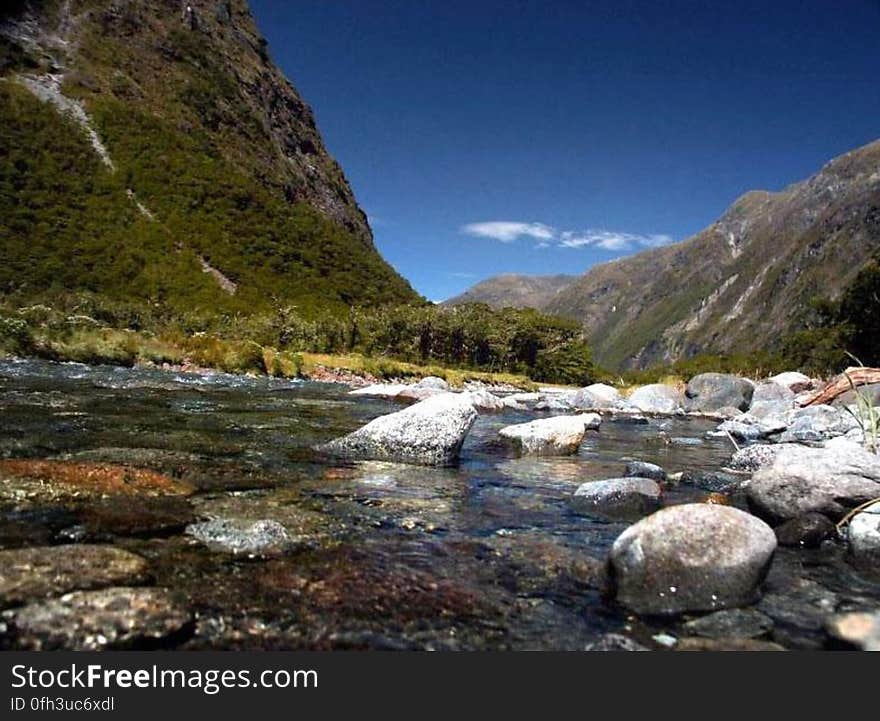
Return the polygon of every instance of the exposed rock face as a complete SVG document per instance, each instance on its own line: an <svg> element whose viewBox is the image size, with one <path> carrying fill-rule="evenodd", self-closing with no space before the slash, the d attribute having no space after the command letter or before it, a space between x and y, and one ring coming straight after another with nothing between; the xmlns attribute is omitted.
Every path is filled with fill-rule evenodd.
<svg viewBox="0 0 880 721"><path fill-rule="evenodd" d="M841 517L847 510L871 499L880 497L880 458L853 443L845 443L823 448L812 448L788 444L776 452L772 462L755 473L747 488L748 502L757 514L774 522L780 522L812 512L820 513L834 520Z"/></svg>
<svg viewBox="0 0 880 721"><path fill-rule="evenodd" d="M674 413L682 409L685 400L683 392L674 386L662 384L650 384L636 389L628 398L630 405L645 413L658 413L665 414Z"/></svg>
<svg viewBox="0 0 880 721"><path fill-rule="evenodd" d="M626 518L642 516L659 508L661 489L656 481L650 478L627 477L621 478L587 482L578 487L572 500L572 506L581 513L592 514L615 518Z"/></svg>
<svg viewBox="0 0 880 721"><path fill-rule="evenodd" d="M875 142L834 159L811 178L775 193L753 191L736 200L718 221L686 241L593 266L589 271L541 305L539 309L583 322L598 363L607 368L640 367L676 360L698 352L739 353L773 348L781 336L803 324L810 311L809 300L817 295L833 297L850 282L880 242L880 142ZM786 373L782 381L797 387Z"/></svg>
<svg viewBox="0 0 880 721"><path fill-rule="evenodd" d="M76 590L86 590L121 584L135 584L143 582L148 577L146 560L139 556L115 547L83 544L74 545L39 547L0 551L0 607L6 607Z"/></svg>
<svg viewBox="0 0 880 721"><path fill-rule="evenodd" d="M465 394L442 393L431 397L401 411L377 418L353 433L325 444L318 449L336 455L359 459L390 460L427 465L445 465L456 461L465 438L477 416L476 411Z"/></svg>
<svg viewBox="0 0 880 721"><path fill-rule="evenodd" d="M175 601L166 589L116 587L97 591L77 591L52 600L31 604L4 614L8 629L6 642L14 648L25 650L76 650L91 651L157 647L169 638L182 633L192 624L192 615Z"/></svg>
<svg viewBox="0 0 880 721"><path fill-rule="evenodd" d="M647 614L675 614L688 611L707 611L745 605L754 601L776 547L776 538L771 528L758 519L740 510L720 505L688 504L663 509L631 526L618 537L611 550L610 561L619 601L636 612Z"/></svg>
<svg viewBox="0 0 880 721"><path fill-rule="evenodd" d="M566 455L576 453L588 429L598 428L602 418L596 414L579 415L559 416L504 427L498 432L501 437L513 443L518 453L525 455L531 454L544 455Z"/></svg>
<svg viewBox="0 0 880 721"><path fill-rule="evenodd" d="M731 375L718 373L705 373L694 377L688 382L685 394L687 399L685 407L688 411L711 412L730 407L743 411L747 411L751 403L754 390L754 384L746 379Z"/></svg>
<svg viewBox="0 0 880 721"><path fill-rule="evenodd" d="M547 304L554 296L574 281L578 277L573 275L559 275L535 276L516 274L503 274L486 279L478 283L459 295L444 301L444 305L459 305L469 303L484 303L495 308L511 307L524 308L540 308Z"/></svg>

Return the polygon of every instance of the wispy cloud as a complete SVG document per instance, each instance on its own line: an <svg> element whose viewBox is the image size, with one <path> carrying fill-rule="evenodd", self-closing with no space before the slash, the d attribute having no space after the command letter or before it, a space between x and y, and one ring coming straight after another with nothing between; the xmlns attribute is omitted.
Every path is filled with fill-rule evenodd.
<svg viewBox="0 0 880 721"><path fill-rule="evenodd" d="M461 232L471 236L488 238L507 243L511 243L521 238L536 240L535 249L544 249L552 246L564 248L577 248L592 247L615 252L667 245L674 242L673 238L666 234L641 234L601 229L589 229L582 231L560 230L540 222L500 221L490 221L462 225Z"/></svg>
<svg viewBox="0 0 880 721"><path fill-rule="evenodd" d="M554 238L556 232L553 228L541 223L534 223L507 221L490 221L464 225L461 229L463 233L474 236L494 239L507 243L512 242L522 237L527 237L538 240L546 241Z"/></svg>

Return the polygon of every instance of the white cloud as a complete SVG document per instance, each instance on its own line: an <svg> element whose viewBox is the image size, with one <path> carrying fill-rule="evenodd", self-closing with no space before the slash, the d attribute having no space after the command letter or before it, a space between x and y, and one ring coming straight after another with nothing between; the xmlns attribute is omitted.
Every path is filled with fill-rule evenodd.
<svg viewBox="0 0 880 721"><path fill-rule="evenodd" d="M543 249L553 246L565 248L576 248L591 247L616 252L667 245L674 242L673 238L666 234L641 234L599 229L589 229L582 231L563 230L559 231L551 226L536 222L502 221L490 221L462 225L461 232L472 236L490 238L505 243L510 243L524 237L537 240L534 249Z"/></svg>
<svg viewBox="0 0 880 721"><path fill-rule="evenodd" d="M469 235L494 239L507 243L512 242L521 237L528 237L543 241L552 240L556 235L556 231L552 228L541 223L532 223L509 221L491 221L467 224L461 228L462 232Z"/></svg>

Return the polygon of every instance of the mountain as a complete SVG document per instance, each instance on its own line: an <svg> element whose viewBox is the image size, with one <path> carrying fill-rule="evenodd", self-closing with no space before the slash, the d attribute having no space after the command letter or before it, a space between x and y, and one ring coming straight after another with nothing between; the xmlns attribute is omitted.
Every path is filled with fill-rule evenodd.
<svg viewBox="0 0 880 721"><path fill-rule="evenodd" d="M595 266L540 305L539 310L578 320L586 328L597 361L608 368L642 368L707 352L724 354L776 349L782 337L801 328L811 316L811 299L838 297L880 244L880 140L834 159L812 177L778 192L753 191L736 200L717 222L685 241ZM496 285L492 301L501 305L518 302L519 289L503 291Z"/></svg>
<svg viewBox="0 0 880 721"><path fill-rule="evenodd" d="M194 310L247 312L288 303L306 310L419 300L415 292L378 254L366 219L342 171L323 145L312 111L275 66L244 0L30 0L13 0L0 8L0 230L5 260L0 266L0 293L8 297L38 299L71 290L116 300L188 312Z"/></svg>
<svg viewBox="0 0 880 721"><path fill-rule="evenodd" d="M467 303L484 303L495 308L509 307L524 308L540 308L546 306L564 289L576 280L577 276L562 274L558 275L532 276L519 274L503 274L486 279L478 283L459 295L444 301L443 305L459 305Z"/></svg>

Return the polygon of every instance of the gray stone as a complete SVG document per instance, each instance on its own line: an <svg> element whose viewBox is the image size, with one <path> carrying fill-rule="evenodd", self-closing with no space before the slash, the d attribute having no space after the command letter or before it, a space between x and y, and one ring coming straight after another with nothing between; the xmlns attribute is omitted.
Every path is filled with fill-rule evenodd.
<svg viewBox="0 0 880 721"><path fill-rule="evenodd" d="M680 477L679 482L684 484L691 485L702 490L715 493L731 493L739 489L743 483L743 479L731 473L708 471L684 471Z"/></svg>
<svg viewBox="0 0 880 721"><path fill-rule="evenodd" d="M14 648L25 650L74 650L93 651L115 649L153 648L164 644L172 637L185 632L192 623L192 614L174 601L166 589L151 588L115 587L96 591L78 591L47 601L31 604L4 614L7 627L7 643Z"/></svg>
<svg viewBox="0 0 880 721"><path fill-rule="evenodd" d="M811 548L819 547L820 543L833 534L836 526L825 516L819 513L807 513L787 521L774 529L780 546L804 547Z"/></svg>
<svg viewBox="0 0 880 721"><path fill-rule="evenodd" d="M742 639L762 637L773 629L773 621L762 613L753 609L743 609L737 608L718 611L685 623L683 627L690 635L711 638L738 638Z"/></svg>
<svg viewBox="0 0 880 721"><path fill-rule="evenodd" d="M513 443L518 453L525 455L566 455L576 453L587 430L598 427L602 418L596 414L583 414L581 415L570 415L539 419L531 422L507 426L498 431L501 437Z"/></svg>
<svg viewBox="0 0 880 721"><path fill-rule="evenodd" d="M542 393L540 400L534 405L534 410L538 411L567 412L576 410L574 403L574 393Z"/></svg>
<svg viewBox="0 0 880 721"><path fill-rule="evenodd" d="M750 604L758 597L758 588L766 573L776 547L776 539L771 528L760 520L738 509L720 505L686 504L663 509L628 528L614 542L610 555L618 601L640 614L676 614L689 611L708 611Z"/></svg>
<svg viewBox="0 0 880 721"><path fill-rule="evenodd" d="M594 481L581 484L575 492L572 502L573 508L580 513L595 514L612 518L624 518L637 517L656 510L660 503L661 490L657 482L651 478L628 477Z"/></svg>
<svg viewBox="0 0 880 721"><path fill-rule="evenodd" d="M756 385L753 393L750 411L756 403L784 403L793 406L795 397L795 393L787 386L771 381L764 381Z"/></svg>
<svg viewBox="0 0 880 721"><path fill-rule="evenodd" d="M292 538L283 525L275 520L263 519L254 521L247 519L214 519L187 526L186 533L212 548L235 554L268 555L283 553L297 546L296 540Z"/></svg>
<svg viewBox="0 0 880 721"><path fill-rule="evenodd" d="M689 381L685 392L686 398L685 408L689 411L706 412L716 411L724 407L733 407L745 412L750 406L755 385L750 381L733 375L717 373L705 373L696 376Z"/></svg>
<svg viewBox="0 0 880 721"><path fill-rule="evenodd" d="M656 464L635 460L627 463L624 476L629 477L634 477L649 478L661 482L667 481L667 475L663 468Z"/></svg>
<svg viewBox="0 0 880 721"><path fill-rule="evenodd" d="M835 615L826 621L825 628L833 647L852 650L873 651L880 651L880 610L872 613L864 612L854 612Z"/></svg>
<svg viewBox="0 0 880 721"><path fill-rule="evenodd" d="M589 644L585 648L586 651L598 651L607 652L612 651L635 652L650 651L647 647L621 634L610 633L604 635L599 639Z"/></svg>
<svg viewBox="0 0 880 721"><path fill-rule="evenodd" d="M854 515L850 521L847 535L851 552L854 558L861 564L880 570L880 500Z"/></svg>
<svg viewBox="0 0 880 721"><path fill-rule="evenodd" d="M464 394L443 393L427 399L398 412L379 417L353 433L320 446L318 450L345 457L378 460L391 460L424 465L440 465L451 464L458 458L462 444L478 414Z"/></svg>
<svg viewBox="0 0 880 721"><path fill-rule="evenodd" d="M836 521L849 509L874 498L880 497L880 458L853 444L839 444L829 448L814 448L798 446L788 446L776 454L771 464L757 471L747 486L747 496L750 506L760 516L777 523L812 512L820 513Z"/></svg>
<svg viewBox="0 0 880 721"><path fill-rule="evenodd" d="M606 384L596 383L581 389L573 396L572 404L575 408L583 410L612 409L621 409L628 406L627 402L624 400L617 389Z"/></svg>
<svg viewBox="0 0 880 721"><path fill-rule="evenodd" d="M842 394L832 401L832 405L836 407L853 406L858 404L860 399L868 399L874 407L880 406L880 383L860 385L856 390L849 390Z"/></svg>
<svg viewBox="0 0 880 721"><path fill-rule="evenodd" d="M680 411L684 404L684 393L674 386L663 384L650 384L637 388L627 399L630 405L645 413L672 414Z"/></svg>
<svg viewBox="0 0 880 721"><path fill-rule="evenodd" d="M758 444L742 447L734 453L730 463L730 468L735 470L746 471L755 471L762 467L771 465L777 456L789 448L796 448L801 447L796 444L780 444L776 445Z"/></svg>
<svg viewBox="0 0 880 721"><path fill-rule="evenodd" d="M407 390L410 386L403 384L396 383L394 384L375 384L349 391L349 395L356 396L365 396L385 398L394 398L403 391Z"/></svg>
<svg viewBox="0 0 880 721"><path fill-rule="evenodd" d="M812 379L804 374L799 372L784 372L774 376L769 379L770 382L783 386L787 388L796 394L814 387L814 383Z"/></svg>
<svg viewBox="0 0 880 721"><path fill-rule="evenodd" d="M124 550L110 546L75 544L71 545L36 547L0 551L0 606L5 607L20 604L50 596L59 595L75 590L87 590L122 584L143 583L147 578L147 563L144 558Z"/></svg>
<svg viewBox="0 0 880 721"><path fill-rule="evenodd" d="M789 425L787 430L779 436L779 442L814 442L845 435L849 432L859 428L858 423L854 417L844 410L827 405L817 405L795 410L791 416Z"/></svg>
<svg viewBox="0 0 880 721"><path fill-rule="evenodd" d="M422 389L432 389L442 391L448 391L450 387L447 381L441 378L432 376L428 376L417 382L414 387Z"/></svg>

